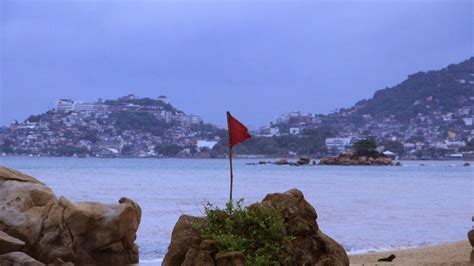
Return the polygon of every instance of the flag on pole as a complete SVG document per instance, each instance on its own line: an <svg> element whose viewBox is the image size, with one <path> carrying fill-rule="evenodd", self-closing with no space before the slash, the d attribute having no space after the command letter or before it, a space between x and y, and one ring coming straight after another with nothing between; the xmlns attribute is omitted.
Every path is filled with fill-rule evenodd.
<svg viewBox="0 0 474 266"><path fill-rule="evenodd" d="M230 112L227 112L228 129L229 135L229 147L231 148L237 144L238 144L250 138L252 138L251 137L246 126L245 126L231 115Z"/></svg>
<svg viewBox="0 0 474 266"><path fill-rule="evenodd" d="M231 115L230 112L227 112L228 129L229 139L229 152L230 174L230 202L232 202L233 196L233 175L232 154L232 147L250 138L251 137L246 126L245 126Z"/></svg>

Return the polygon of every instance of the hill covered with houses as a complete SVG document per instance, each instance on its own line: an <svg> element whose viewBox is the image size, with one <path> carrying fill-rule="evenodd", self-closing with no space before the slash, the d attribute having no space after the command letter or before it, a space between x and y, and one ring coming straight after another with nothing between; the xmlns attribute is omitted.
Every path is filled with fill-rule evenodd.
<svg viewBox="0 0 474 266"><path fill-rule="evenodd" d="M350 108L342 108L328 115L297 112L283 114L256 132L252 132L253 138L235 148L236 154L270 156L299 156L306 155L319 157L342 152L348 149L359 139L375 139L381 151L386 151L407 159L436 159L473 157L474 147L474 57L457 64L452 64L443 69L417 73L410 75L398 85L375 92L373 98L361 100ZM0 154L58 156L143 157L224 157L227 152L227 129L203 122L199 116L186 114L172 105L165 96L154 98L142 98L132 95L116 99L100 100L91 103L68 99L58 100L55 108L39 115L33 115L21 122L14 122L7 128L0 128Z"/></svg>
<svg viewBox="0 0 474 266"><path fill-rule="evenodd" d="M205 147L219 141L221 135L225 135L225 131L215 126L204 123L199 116L186 114L169 103L167 97L161 96L155 99L149 98L139 98L133 94L113 100L99 100L91 103L68 99L61 99L57 101L55 108L39 115L33 115L22 122L15 122L0 135L1 148L4 153L22 155L69 156L89 156L112 157L121 156L140 157L171 156L195 154L200 143Z"/></svg>
<svg viewBox="0 0 474 266"><path fill-rule="evenodd" d="M464 153L474 151L474 56L458 64L453 64L442 69L415 73L396 86L376 91L372 98L360 101L350 108L342 108L328 115L295 112L284 114L260 130L260 136L298 135L303 137L310 132L326 133L327 138L324 143L325 151L333 154L348 149L358 139L372 138L376 140L381 148L388 150L406 158L448 158L452 156L459 157Z"/></svg>

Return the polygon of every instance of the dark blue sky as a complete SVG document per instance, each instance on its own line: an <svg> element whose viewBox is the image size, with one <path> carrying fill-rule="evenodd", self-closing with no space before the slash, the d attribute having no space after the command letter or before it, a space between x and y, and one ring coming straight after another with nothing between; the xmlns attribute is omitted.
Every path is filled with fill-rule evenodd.
<svg viewBox="0 0 474 266"><path fill-rule="evenodd" d="M371 97L375 91L402 82L408 74L422 70L439 69L451 63L458 63L473 55L473 6L471 0L421 1L250 1L222 0L216 1L180 0L158 1L131 1L0 0L1 16L0 125L7 125L14 119L24 120L28 115L44 112L59 98L71 98L91 101L100 98L114 98L131 93L141 96L154 97L167 94L173 104L186 112L201 115L206 121L225 125L225 110L231 110L236 117L254 127L265 124L283 112L298 110L315 113L327 113L335 108L351 106L360 99Z"/></svg>

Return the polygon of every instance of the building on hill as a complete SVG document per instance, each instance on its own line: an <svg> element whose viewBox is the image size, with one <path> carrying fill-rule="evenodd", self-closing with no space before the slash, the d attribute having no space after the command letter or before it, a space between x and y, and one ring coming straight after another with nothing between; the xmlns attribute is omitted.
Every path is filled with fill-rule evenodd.
<svg viewBox="0 0 474 266"><path fill-rule="evenodd" d="M258 136L267 137L279 136L280 135L280 131L279 127L266 126L261 128L260 128Z"/></svg>
<svg viewBox="0 0 474 266"><path fill-rule="evenodd" d="M218 142L214 140L197 140L196 146L200 151L205 148L208 149L212 149Z"/></svg>
<svg viewBox="0 0 474 266"><path fill-rule="evenodd" d="M299 135L301 130L300 129L299 127L292 127L289 129L289 133L293 135Z"/></svg>
<svg viewBox="0 0 474 266"><path fill-rule="evenodd" d="M329 153L340 153L344 152L348 149L352 147L351 142L351 138L326 138L325 143L327 149Z"/></svg>
<svg viewBox="0 0 474 266"><path fill-rule="evenodd" d="M74 100L70 99L59 99L56 103L56 111L59 112L65 112L72 111L74 104Z"/></svg>
<svg viewBox="0 0 474 266"><path fill-rule="evenodd" d="M169 97L165 96L161 95L163 96L159 96L158 99L159 100L166 104L170 103L169 102L168 98Z"/></svg>
<svg viewBox="0 0 474 266"><path fill-rule="evenodd" d="M56 109L55 107L56 112L72 112L93 113L103 113L107 110L107 106L101 103L88 103L80 101L69 99L59 99L56 103Z"/></svg>

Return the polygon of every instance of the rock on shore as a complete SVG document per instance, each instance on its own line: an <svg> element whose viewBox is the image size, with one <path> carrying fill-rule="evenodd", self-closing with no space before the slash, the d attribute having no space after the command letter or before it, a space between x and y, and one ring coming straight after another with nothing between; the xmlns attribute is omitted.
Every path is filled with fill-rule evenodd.
<svg viewBox="0 0 474 266"><path fill-rule="evenodd" d="M80 265L90 264L101 265L122 265L138 262L138 248L134 243L141 216L141 210L138 204L127 198L121 198L118 204L103 204L91 202L72 203L63 197L57 198L49 187L32 177L11 169L0 166L0 257L5 263L17 259L20 266L25 261L36 260L42 263L70 262Z"/></svg>
<svg viewBox="0 0 474 266"><path fill-rule="evenodd" d="M370 157L364 156L357 156L353 153L349 152L347 153L343 153L336 157L329 157L321 159L319 164L324 165L387 165L385 166L399 165L399 163L394 163L392 159L388 157L381 156L377 158Z"/></svg>
<svg viewBox="0 0 474 266"><path fill-rule="evenodd" d="M305 200L302 192L296 189L282 193L268 194L261 203L256 203L252 206L264 205L283 210L284 220L288 225L288 229L294 238L286 248L290 253L289 255L294 259L295 265L330 265L334 266L343 265L349 265L349 260L345 251L337 242L321 232L316 222L317 216L315 209ZM163 262L163 266L198 265L210 266L215 265L219 266L230 265L245 265L244 257L241 252L228 252L222 253L218 250L214 241L201 238L196 230L196 226L206 222L204 218L182 215L177 222L173 231L170 245ZM281 263L285 266L285 261Z"/></svg>

